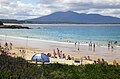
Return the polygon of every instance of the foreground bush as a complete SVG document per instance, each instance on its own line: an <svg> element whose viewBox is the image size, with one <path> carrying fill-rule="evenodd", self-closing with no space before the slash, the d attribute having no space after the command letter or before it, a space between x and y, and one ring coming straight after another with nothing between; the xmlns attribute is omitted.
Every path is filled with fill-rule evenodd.
<svg viewBox="0 0 120 79"><path fill-rule="evenodd" d="M93 65L95 64L82 65L78 66L70 65L64 65L56 63L56 64L39 65L37 67L35 64L31 64L24 60L25 59L19 58L14 58L7 56L0 56L0 79L120 79L120 66L117 67L112 65L108 65L107 63L100 63Z"/></svg>

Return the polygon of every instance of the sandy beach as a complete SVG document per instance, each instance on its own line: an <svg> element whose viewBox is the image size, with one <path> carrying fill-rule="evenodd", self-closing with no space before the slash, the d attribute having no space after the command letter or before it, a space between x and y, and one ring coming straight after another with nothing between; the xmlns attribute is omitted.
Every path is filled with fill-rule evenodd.
<svg viewBox="0 0 120 79"><path fill-rule="evenodd" d="M109 51L107 47L103 47L97 46L96 47L95 51L90 50L88 44L80 44L79 48L79 52L78 49L78 45L74 46L76 45L73 43L61 42L53 41L43 40L37 39L33 39L28 37L28 38L17 37L9 36L0 35L0 43L4 44L6 42L12 42L14 47L14 50L11 50L11 52L14 52L18 55L16 56L20 56L19 50L21 49L25 49L27 53L25 53L25 59L27 60L31 60L32 56L36 53L40 53L42 52L47 53L51 53L51 54L53 53L53 49L57 50L56 49L58 48L65 54L75 58L80 58L86 56L86 57L88 56L92 57L90 58L94 60L96 59L96 61L99 57L100 59L104 58L104 60L111 64L113 60L117 60L118 63L120 63L120 53L119 55L120 47L118 46L114 46L114 50L112 50L110 49ZM55 60L54 59L51 61L55 62L53 61L60 61L58 62L62 61L61 62L64 60L57 60L59 59ZM72 64L73 61L69 62Z"/></svg>

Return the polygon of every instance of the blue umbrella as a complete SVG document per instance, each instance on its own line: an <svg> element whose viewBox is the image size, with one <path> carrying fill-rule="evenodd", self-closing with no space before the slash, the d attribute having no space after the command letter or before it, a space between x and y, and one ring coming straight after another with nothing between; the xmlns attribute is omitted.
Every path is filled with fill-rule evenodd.
<svg viewBox="0 0 120 79"><path fill-rule="evenodd" d="M37 58L37 61L42 62L42 61L46 62L50 62L49 58L46 54L42 53L37 53L39 54L35 54L32 58L33 61L34 59L34 62Z"/></svg>

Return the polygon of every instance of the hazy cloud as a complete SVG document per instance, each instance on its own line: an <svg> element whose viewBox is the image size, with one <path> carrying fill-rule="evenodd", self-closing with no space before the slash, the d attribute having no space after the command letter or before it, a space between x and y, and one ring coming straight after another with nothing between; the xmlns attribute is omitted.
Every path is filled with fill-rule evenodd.
<svg viewBox="0 0 120 79"><path fill-rule="evenodd" d="M66 11L70 10L81 13L95 13L103 15L108 15L116 17L120 17L120 0L0 0L0 17L3 18L7 18L22 19L26 19L39 17L45 15L58 11Z"/></svg>

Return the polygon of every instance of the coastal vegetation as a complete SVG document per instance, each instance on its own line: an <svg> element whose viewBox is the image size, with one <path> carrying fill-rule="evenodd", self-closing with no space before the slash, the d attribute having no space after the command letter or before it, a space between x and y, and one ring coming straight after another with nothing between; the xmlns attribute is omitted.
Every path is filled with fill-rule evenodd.
<svg viewBox="0 0 120 79"><path fill-rule="evenodd" d="M29 27L25 27L18 25L1 25L0 28L7 29L31 29Z"/></svg>
<svg viewBox="0 0 120 79"><path fill-rule="evenodd" d="M0 21L0 28L9 29L31 29L29 27L25 27L18 25L4 25L3 22Z"/></svg>
<svg viewBox="0 0 120 79"><path fill-rule="evenodd" d="M0 25L4 25L3 24L0 20Z"/></svg>
<svg viewBox="0 0 120 79"><path fill-rule="evenodd" d="M91 64L75 66L76 65L69 65L56 63L52 64L44 64L36 65L38 64L29 63L25 60L19 57L18 58L14 58L9 56L0 55L0 79L120 79L120 66L117 66L109 65L106 63Z"/></svg>

